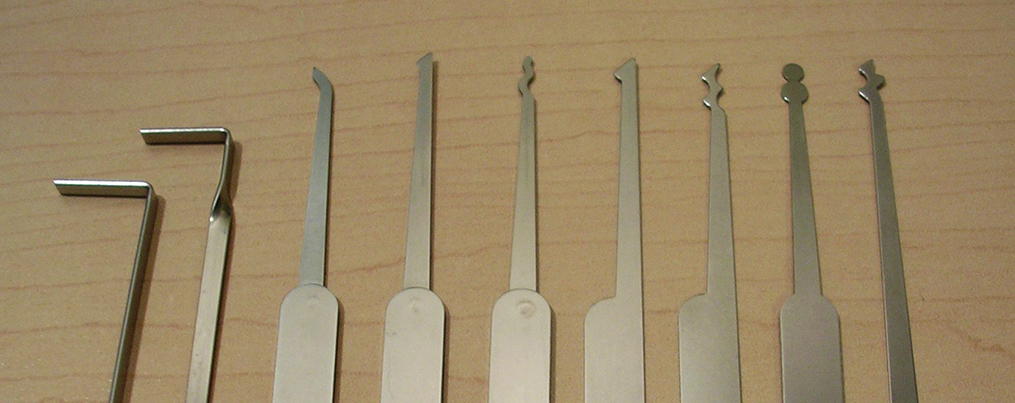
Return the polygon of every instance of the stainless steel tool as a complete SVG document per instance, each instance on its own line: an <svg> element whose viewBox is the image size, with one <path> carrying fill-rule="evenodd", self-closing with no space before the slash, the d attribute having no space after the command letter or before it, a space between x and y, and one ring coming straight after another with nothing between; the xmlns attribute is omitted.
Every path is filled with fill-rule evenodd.
<svg viewBox="0 0 1015 403"><path fill-rule="evenodd" d="M860 73L868 79L866 85L859 90L860 96L870 104L872 141L876 189L885 316L890 396L891 403L917 403L918 399L909 316L896 205L884 108L879 89L885 82L884 76L876 74L874 62L870 60L859 67Z"/></svg>
<svg viewBox="0 0 1015 403"><path fill-rule="evenodd" d="M798 64L787 64L782 73L787 82L782 88L782 98L789 106L792 217L793 237L794 294L783 303L780 317L782 357L783 396L786 403L843 402L844 398L839 318L836 309L821 293L821 286L814 212L803 109L803 103L808 99L808 92L802 82L804 71Z"/></svg>
<svg viewBox="0 0 1015 403"><path fill-rule="evenodd" d="M220 143L224 145L219 181L212 204L196 320L193 347L186 399L186 403L207 403L209 396L222 291L233 213L230 194L230 187L232 156L232 143L230 131L222 127L198 128L165 128L143 129L140 132L145 142L150 145L179 144L209 144Z"/></svg>
<svg viewBox="0 0 1015 403"><path fill-rule="evenodd" d="M333 88L327 77L315 67L313 77L320 90L319 106L314 143L305 228L301 258L299 285L287 294L281 304L275 369L273 403L333 402L338 337L339 303L334 294L324 286L326 251L326 244Z"/></svg>
<svg viewBox="0 0 1015 403"><path fill-rule="evenodd" d="M552 310L547 302L537 291L537 242L535 116L535 101L528 87L534 76L531 57L526 57L523 63L524 75L517 85L522 97L522 106L516 179L516 191L510 279L510 289L495 302L492 314L489 403L549 403Z"/></svg>
<svg viewBox="0 0 1015 403"><path fill-rule="evenodd" d="M124 401L126 380L129 370L133 343L142 290L148 264L148 259L158 203L154 189L148 182L136 181L65 179L54 180L54 184L61 195L70 196L127 197L145 199L145 206L128 291L125 310L111 384L109 403L120 403Z"/></svg>
<svg viewBox="0 0 1015 403"><path fill-rule="evenodd" d="M408 220L407 243L403 289L390 300L386 310L383 353L381 403L440 403L442 398L444 345L445 307L439 297L430 290L431 258L432 141L433 107L433 57L429 53L417 61L419 72L419 92Z"/></svg>
<svg viewBox="0 0 1015 403"><path fill-rule="evenodd" d="M618 185L619 191L618 212L616 297L599 301L590 308L585 319L584 355L585 359L585 403L636 403L645 401L643 303L641 232L639 141L637 67L635 59L630 59L615 72L615 76L622 84L619 169Z"/></svg>
<svg viewBox="0 0 1015 403"><path fill-rule="evenodd" d="M703 102L711 111L709 170L709 208L707 282L706 291L689 299L681 308L679 314L680 382L681 402L733 403L741 401L740 373L733 236L727 124L726 114L718 104L718 98L723 90L716 77L720 67L717 63L700 77L708 84L709 92Z"/></svg>

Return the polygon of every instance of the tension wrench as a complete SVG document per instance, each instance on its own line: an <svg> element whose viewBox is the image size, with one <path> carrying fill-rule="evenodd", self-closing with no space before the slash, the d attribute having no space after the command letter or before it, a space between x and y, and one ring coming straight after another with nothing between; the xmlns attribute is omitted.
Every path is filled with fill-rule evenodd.
<svg viewBox="0 0 1015 403"><path fill-rule="evenodd" d="M874 62L870 60L859 67L860 73L868 79L866 85L859 90L859 95L869 103L871 116L871 128L876 190L885 317L890 395L890 401L894 403L917 403L918 399L912 343L897 213L884 106L878 89L885 84L885 78L875 72Z"/></svg>
<svg viewBox="0 0 1015 403"><path fill-rule="evenodd" d="M522 97L521 118L517 166L515 203L510 280L510 290L501 296L494 305L492 314L489 403L549 403L552 310L547 302L537 291L537 239L535 115L535 101L530 91L529 86L534 77L531 57L526 57L523 63L523 76L517 85Z"/></svg>
<svg viewBox="0 0 1015 403"><path fill-rule="evenodd" d="M324 286L325 271L332 114L333 88L325 74L315 68L312 77L319 87L320 97L315 133L305 227L301 257L299 284L283 298L280 310L278 338L273 393L273 403L333 402L339 318L339 302L334 294Z"/></svg>
<svg viewBox="0 0 1015 403"><path fill-rule="evenodd" d="M381 403L438 403L442 402L443 366L445 335L445 308L443 302L430 288L431 262L432 171L433 81L433 55L429 53L417 61L419 72L419 86L408 220L406 252L403 289L391 299L386 309L382 365Z"/></svg>
<svg viewBox="0 0 1015 403"><path fill-rule="evenodd" d="M209 394L215 351L223 283L233 214L230 192L233 145L230 132L224 127L197 128L157 128L139 130L143 140L150 145L183 144L211 144L220 143L224 145L220 177L213 201L209 222L207 242L197 311L193 346L186 398L186 403L206 403L209 399Z"/></svg>
<svg viewBox="0 0 1015 403"><path fill-rule="evenodd" d="M584 382L586 403L636 403L645 401L643 304L639 144L637 65L634 59L629 59L613 74L622 83L618 193L618 215L616 292L615 297L599 301L590 308L585 319L584 345L585 373Z"/></svg>
<svg viewBox="0 0 1015 403"><path fill-rule="evenodd" d="M844 399L840 327L838 314L831 302L822 295L814 211L803 110L803 103L808 99L808 91L801 81L804 76L803 68L796 64L788 64L783 69L782 75L788 82L782 86L782 99L788 103L790 136L792 239L793 247L794 293L783 304L780 315L782 358L783 395L785 403L842 403Z"/></svg>
<svg viewBox="0 0 1015 403"><path fill-rule="evenodd" d="M70 196L125 197L145 198L145 207L129 285L125 311L113 374L109 400L110 403L120 403L124 401L126 380L128 374L142 290L146 272L156 212L158 207L157 195L150 183L139 181L60 179L52 181L61 195Z"/></svg>
<svg viewBox="0 0 1015 403"><path fill-rule="evenodd" d="M720 67L717 63L700 77L709 86L709 92L702 102L711 110L710 127L708 245L707 278L706 292L687 299L679 313L680 402L740 403L741 394L734 255L727 122L726 112L718 105L718 97L724 91L716 77Z"/></svg>

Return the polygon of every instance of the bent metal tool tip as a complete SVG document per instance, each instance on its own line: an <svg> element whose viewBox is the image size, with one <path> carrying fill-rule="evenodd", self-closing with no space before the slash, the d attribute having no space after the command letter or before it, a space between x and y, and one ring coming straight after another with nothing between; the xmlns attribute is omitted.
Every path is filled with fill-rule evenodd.
<svg viewBox="0 0 1015 403"><path fill-rule="evenodd" d="M530 85L534 78L533 61L531 57L526 57L523 61L522 67L523 69L523 77L518 82L518 88L523 98L523 109L528 102L526 99L532 96L530 89ZM524 120L525 115L521 116Z"/></svg>
<svg viewBox="0 0 1015 403"><path fill-rule="evenodd" d="M211 381L211 375L215 354L221 299L233 212L231 204L230 189L233 144L230 132L224 127L194 127L192 128L155 128L141 129L140 133L144 141L150 145L194 144L224 144L219 181L211 209L204 263L195 326L191 364L189 373L186 399L187 403L208 403Z"/></svg>
<svg viewBox="0 0 1015 403"><path fill-rule="evenodd" d="M304 237L301 258L299 284L284 297L280 308L279 325L273 393L273 403L333 402L338 338L339 302L333 293L324 285L330 159L333 88L327 77L315 67L313 77L319 88L320 98L314 141Z"/></svg>
<svg viewBox="0 0 1015 403"><path fill-rule="evenodd" d="M153 188L149 183L140 181L67 179L58 179L53 182L60 194L67 196L119 197L145 198L145 206L129 286L125 310L111 384L109 403L120 403L124 400L126 381L128 374L141 294L148 264L148 259L156 212L158 207L157 196Z"/></svg>
<svg viewBox="0 0 1015 403"><path fill-rule="evenodd" d="M918 399L910 324L897 211L884 106L878 89L885 84L885 78L875 72L875 63L871 60L860 66L859 72L867 78L867 84L859 90L860 96L869 102L876 192L885 317L890 397L892 403L916 403Z"/></svg>
<svg viewBox="0 0 1015 403"><path fill-rule="evenodd" d="M590 308L585 317L584 347L585 363L585 403L645 402L643 304L639 143L637 64L630 58L613 74L621 83L621 104L618 190L618 213L616 293L614 297L599 301Z"/></svg>
<svg viewBox="0 0 1015 403"><path fill-rule="evenodd" d="M523 63L523 76L517 84L522 98L520 130L516 180L516 190L510 280L510 289L499 298L494 305L492 314L489 403L549 403L552 310L547 302L537 291L537 239L535 117L535 101L528 87L534 76L531 58L527 57Z"/></svg>
<svg viewBox="0 0 1015 403"><path fill-rule="evenodd" d="M440 403L442 399L445 329L445 308L443 302L430 288L431 255L432 177L433 80L434 74L432 55L428 53L417 62L419 73L419 86L407 231L407 243L403 289L390 300L386 309L382 362L381 403Z"/></svg>
<svg viewBox="0 0 1015 403"><path fill-rule="evenodd" d="M679 310L680 387L681 402L740 403L741 395L737 314L728 141L726 113L718 104L718 98L723 90L716 77L719 68L717 64L702 75L702 80L708 84L709 92L702 102L711 110L709 168L709 194L707 280L706 292L688 299Z"/></svg>
<svg viewBox="0 0 1015 403"><path fill-rule="evenodd" d="M866 84L859 91L860 96L870 102L874 96L878 98L877 102L880 102L879 90L885 83L885 77L876 73L876 69L873 60L868 60L859 67L859 71L867 80Z"/></svg>
<svg viewBox="0 0 1015 403"><path fill-rule="evenodd" d="M835 307L821 293L821 288L814 209L803 110L803 104L809 95L805 86L801 83L804 73L800 65L790 64L784 67L783 75L787 82L782 88L782 98L789 106L791 194L794 294L784 302L780 315L782 361L783 395L785 403L843 402L844 398L839 317Z"/></svg>
<svg viewBox="0 0 1015 403"><path fill-rule="evenodd" d="M714 66L701 75L701 80L707 84L709 92L703 100L704 105L711 109L718 108L721 113L722 109L718 107L718 97L723 93L724 89L718 82L717 75L720 69L720 64L715 64Z"/></svg>

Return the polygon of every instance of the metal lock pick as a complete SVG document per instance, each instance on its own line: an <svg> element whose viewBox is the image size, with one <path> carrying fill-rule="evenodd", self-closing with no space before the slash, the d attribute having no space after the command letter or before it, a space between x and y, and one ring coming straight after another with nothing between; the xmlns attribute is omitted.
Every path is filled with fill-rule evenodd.
<svg viewBox="0 0 1015 403"><path fill-rule="evenodd" d="M787 64L782 71L787 82L782 88L782 99L788 103L790 136L792 238L793 250L794 294L784 302L780 315L782 359L783 396L785 403L843 403L844 397L839 316L834 306L822 295L813 200L802 103L808 99L808 91L802 83L805 71L797 64Z"/></svg>
<svg viewBox="0 0 1015 403"><path fill-rule="evenodd" d="M232 173L232 153L233 145L230 132L224 127L208 127L206 128L164 128L144 129L140 131L143 140L150 145L193 144L223 144L223 154L219 180L215 194L210 215L207 242L196 319L190 370L188 377L186 403L208 403L211 384L211 374L215 356L216 340L226 262L233 217L230 193L230 181Z"/></svg>
<svg viewBox="0 0 1015 403"><path fill-rule="evenodd" d="M280 310L273 394L273 403L333 403L338 338L339 302L333 293L324 286L326 253L326 243L333 88L327 77L315 68L312 75L320 90L320 97L314 142L306 218L299 277L299 285L284 297Z"/></svg>
<svg viewBox="0 0 1015 403"><path fill-rule="evenodd" d="M158 199L153 187L148 182L68 179L58 179L53 182L62 196L128 197L145 199L145 207L132 270L125 310L111 384L109 403L122 403L125 397L125 387L129 369L134 337L142 290L148 264L148 259L156 212L158 207Z"/></svg>
<svg viewBox="0 0 1015 403"><path fill-rule="evenodd" d="M585 362L585 403L645 403L643 301L640 190L639 137L637 71L637 63L631 58L615 72L615 76L621 83L621 109L618 195L616 295L598 302L588 310L585 320L584 358Z"/></svg>
<svg viewBox="0 0 1015 403"><path fill-rule="evenodd" d="M501 296L494 305L492 314L489 403L550 403L550 370L552 311L548 303L537 291L537 247L535 101L530 91L529 86L534 76L531 57L526 57L523 63L524 75L517 85L522 97L522 107L517 165L515 205L510 280L510 290Z"/></svg>
<svg viewBox="0 0 1015 403"><path fill-rule="evenodd" d="M890 403L917 403L918 399L909 315L896 204L884 108L879 89L885 82L884 77L876 73L874 62L870 60L859 67L860 73L868 79L866 85L859 90L859 95L869 103L878 217L880 256L882 273L890 395Z"/></svg>
<svg viewBox="0 0 1015 403"><path fill-rule="evenodd" d="M706 293L691 297L681 308L679 314L680 401L684 403L739 403L741 398L740 371L733 238L727 122L726 113L718 104L718 98L723 90L716 77L719 67L718 63L700 77L710 89L703 102L711 111L709 168L709 192L707 282Z"/></svg>
<svg viewBox="0 0 1015 403"><path fill-rule="evenodd" d="M428 53L417 62L419 73L419 92L408 219L407 240L403 289L390 300L386 310L384 333L381 403L440 403L442 399L444 345L445 341L445 308L443 302L430 288L431 260L431 245L432 185L433 63L432 54Z"/></svg>

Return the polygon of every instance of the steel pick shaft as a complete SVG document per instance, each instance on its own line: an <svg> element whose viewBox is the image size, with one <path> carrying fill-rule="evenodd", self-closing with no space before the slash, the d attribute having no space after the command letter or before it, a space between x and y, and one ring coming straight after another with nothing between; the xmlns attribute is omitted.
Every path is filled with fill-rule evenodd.
<svg viewBox="0 0 1015 403"><path fill-rule="evenodd" d="M872 59L860 66L859 72L867 78L867 84L859 90L860 96L869 102L879 230L880 254L882 273L890 395L890 402L895 403L917 403L918 399L909 315L898 221L884 107L879 88L885 84L884 77L876 73Z"/></svg>
<svg viewBox="0 0 1015 403"><path fill-rule="evenodd" d="M640 186L638 99L637 66L634 59L629 59L614 74L621 84L620 154L619 152L616 297L599 301L590 308L585 319L585 403L640 403L645 401L644 358L644 329L643 316Z"/></svg>
<svg viewBox="0 0 1015 403"><path fill-rule="evenodd" d="M535 101L528 87L534 76L531 58L526 58L523 63L524 75L517 85L522 96L521 117L517 166L516 190L510 283L510 289L496 301L492 314L489 403L550 403L550 368L552 312L548 303L537 291L536 192Z"/></svg>
<svg viewBox="0 0 1015 403"><path fill-rule="evenodd" d="M681 308L679 314L680 370L680 401L686 403L739 403L741 398L739 352L734 259L727 121L726 113L718 104L718 98L723 90L716 77L719 69L718 63L702 75L702 80L708 84L709 92L703 102L711 111L710 129L707 287L705 293L692 297Z"/></svg>
<svg viewBox="0 0 1015 403"><path fill-rule="evenodd" d="M381 383L381 403L441 403L443 396L443 373L445 308L439 297L430 290L432 193L433 101L434 64L432 55L428 53L416 62L419 72L419 93L416 122L407 234L407 246L403 289L390 300L386 310Z"/></svg>
<svg viewBox="0 0 1015 403"><path fill-rule="evenodd" d="M844 398L839 319L836 309L821 293L816 231L803 110L803 103L808 99L808 91L801 81L805 75L800 65L790 64L784 67L783 76L787 82L782 88L782 98L789 106L791 193L794 293L783 305L780 315L782 357L783 395L785 403L842 403Z"/></svg>
<svg viewBox="0 0 1015 403"><path fill-rule="evenodd" d="M523 64L524 77L517 84L522 97L520 131L517 164L515 204L512 249L510 284L510 289L526 289L535 291L537 288L536 198L535 100L528 86L534 77L531 58L526 58Z"/></svg>
<svg viewBox="0 0 1015 403"><path fill-rule="evenodd" d="M60 194L66 196L119 197L145 198L145 206L133 264L124 314L110 389L109 403L122 403L125 399L127 382L136 331L138 314L140 310L142 289L144 285L159 199L152 185L147 182L138 181L70 179L58 179L53 182Z"/></svg>
<svg viewBox="0 0 1015 403"><path fill-rule="evenodd" d="M211 209L204 263L201 279L199 298L196 318L190 369L188 377L186 403L205 403L209 401L221 302L233 213L230 194L230 183L232 168L232 151L233 145L231 133L225 127L196 127L194 128L165 128L141 129L140 133L144 141L150 145L187 144L223 144L223 155L219 179Z"/></svg>
<svg viewBox="0 0 1015 403"><path fill-rule="evenodd" d="M335 366L337 354L339 312L339 302L333 293L324 286L332 112L333 88L327 77L315 67L313 77L320 90L319 110L315 132L303 247L301 258L299 285L287 294L282 302L280 313L273 396L273 403L332 402L334 397Z"/></svg>

